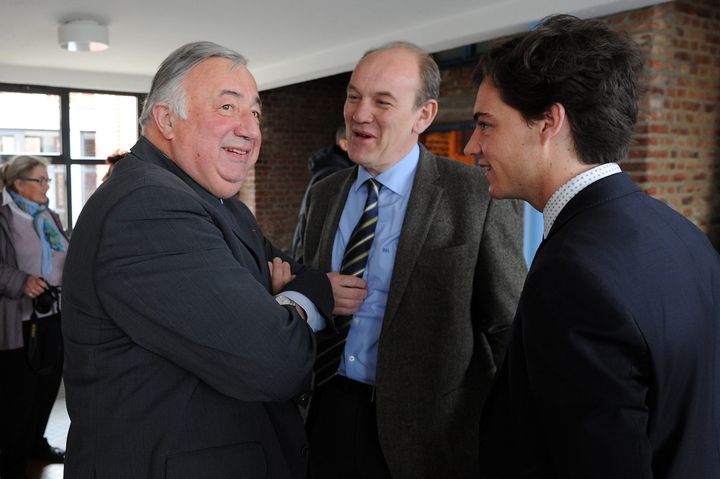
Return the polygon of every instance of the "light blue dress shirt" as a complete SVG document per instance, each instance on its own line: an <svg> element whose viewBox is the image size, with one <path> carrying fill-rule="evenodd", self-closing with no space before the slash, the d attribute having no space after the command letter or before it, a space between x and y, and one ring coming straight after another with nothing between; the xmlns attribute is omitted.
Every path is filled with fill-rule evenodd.
<svg viewBox="0 0 720 479"><path fill-rule="evenodd" d="M316 332L324 328L326 324L324 318L320 315L319 311L312 301L304 295L296 291L283 291L278 294L286 297L296 302L299 306L303 308L307 317L306 321L313 331Z"/></svg>
<svg viewBox="0 0 720 479"><path fill-rule="evenodd" d="M353 316L343 357L339 369L340 374L367 384L375 385L378 344L394 265L397 247L419 158L419 148L416 144L409 154L386 171L374 178L382 184L378 201L378 220L366 270L363 277L368 283L368 295L360 308ZM332 271L339 271L347 242L363 211L367 195L367 188L363 183L372 176L361 166L358 170L358 176L351 186L334 240L332 259Z"/></svg>

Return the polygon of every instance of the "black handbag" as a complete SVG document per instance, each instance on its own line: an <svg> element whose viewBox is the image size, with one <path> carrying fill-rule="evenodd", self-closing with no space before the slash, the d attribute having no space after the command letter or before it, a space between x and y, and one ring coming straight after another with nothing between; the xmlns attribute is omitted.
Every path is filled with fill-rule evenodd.
<svg viewBox="0 0 720 479"><path fill-rule="evenodd" d="M30 329L25 346L27 363L32 371L41 376L50 374L61 364L63 353L63 343L60 335L50 333L49 328L59 328L60 313L50 316L39 318L38 314L45 314L52 310L53 305L57 304L59 309L59 288L51 286L40 295L33 299L33 309L30 320ZM50 324L55 320L59 324Z"/></svg>

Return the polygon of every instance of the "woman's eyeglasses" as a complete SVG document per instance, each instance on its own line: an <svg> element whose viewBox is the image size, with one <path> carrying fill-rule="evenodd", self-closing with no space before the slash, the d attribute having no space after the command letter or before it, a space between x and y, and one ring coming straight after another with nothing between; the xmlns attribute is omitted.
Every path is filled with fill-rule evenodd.
<svg viewBox="0 0 720 479"><path fill-rule="evenodd" d="M44 177L39 178L35 178L21 177L20 179L24 181L29 181L38 183L42 186L44 186L52 182L52 179Z"/></svg>

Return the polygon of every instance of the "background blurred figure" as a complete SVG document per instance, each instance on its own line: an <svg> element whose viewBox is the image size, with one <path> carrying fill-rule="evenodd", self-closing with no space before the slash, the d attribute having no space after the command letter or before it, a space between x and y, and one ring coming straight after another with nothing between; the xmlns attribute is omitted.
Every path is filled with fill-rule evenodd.
<svg viewBox="0 0 720 479"><path fill-rule="evenodd" d="M720 258L703 233L679 213L642 192L616 164L627 157L637 117L643 59L639 48L627 34L613 31L603 21L561 15L547 18L534 30L489 49L476 70L479 87L474 108L476 128L465 149L485 169L493 198L523 198L544 215L545 237L532 263L519 304L508 354L483 413L480 458L491 478L550 478L717 479L720 475Z"/></svg>
<svg viewBox="0 0 720 479"><path fill-rule="evenodd" d="M109 178L116 163L123 158L129 153L125 150L118 149L106 158L106 164L108 165L108 169L106 173L102 178L102 182L104 182Z"/></svg>
<svg viewBox="0 0 720 479"><path fill-rule="evenodd" d="M32 156L16 156L0 168L0 184L2 188L2 205L0 209L0 390L0 478L5 479L23 478L27 461L32 458L50 462L63 462L64 450L50 446L44 436L46 425L60 385L62 370L62 343L60 314L57 301L51 301L45 314L37 314L36 336L37 355L32 359L44 361L36 368L31 368L28 357L34 300L51 286L60 285L68 241L57 215L48 208L49 180L46 159Z"/></svg>
<svg viewBox="0 0 720 479"><path fill-rule="evenodd" d="M347 153L348 141L346 137L346 130L344 124L337 128L335 137L336 143L333 145L319 150L312 155L308 161L308 168L313 173L305 192L301 204L298 217L298 222L293 237L291 251L291 256L296 256L301 234L301 227L305 217L308 193L311 187L317 182L335 172L351 166L354 164L349 158Z"/></svg>

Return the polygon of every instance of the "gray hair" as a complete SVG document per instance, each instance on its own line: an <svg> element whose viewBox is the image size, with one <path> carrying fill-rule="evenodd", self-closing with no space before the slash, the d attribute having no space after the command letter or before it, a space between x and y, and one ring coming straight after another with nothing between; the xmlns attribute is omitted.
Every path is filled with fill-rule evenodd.
<svg viewBox="0 0 720 479"><path fill-rule="evenodd" d="M27 176L31 170L38 166L47 167L50 163L46 158L28 155L19 155L13 157L6 163L0 166L0 188L4 186L14 190L13 183L17 180Z"/></svg>
<svg viewBox="0 0 720 479"><path fill-rule="evenodd" d="M404 49L416 55L418 62L420 77L420 87L416 94L415 107L416 109L421 107L430 100L438 100L441 80L439 68L437 64L430 54L418 46L412 43L404 41L394 41L369 50L365 52L358 63L362 62L365 58L374 53L394 49Z"/></svg>
<svg viewBox="0 0 720 479"><path fill-rule="evenodd" d="M193 67L208 59L216 57L227 59L233 61L232 68L247 64L246 58L236 51L223 47L212 42L203 41L186 44L173 52L163 61L153 79L150 91L146 99L139 123L143 131L150 117L154 105L158 103L165 103L169 105L170 109L183 119L187 118L185 93L182 82Z"/></svg>

